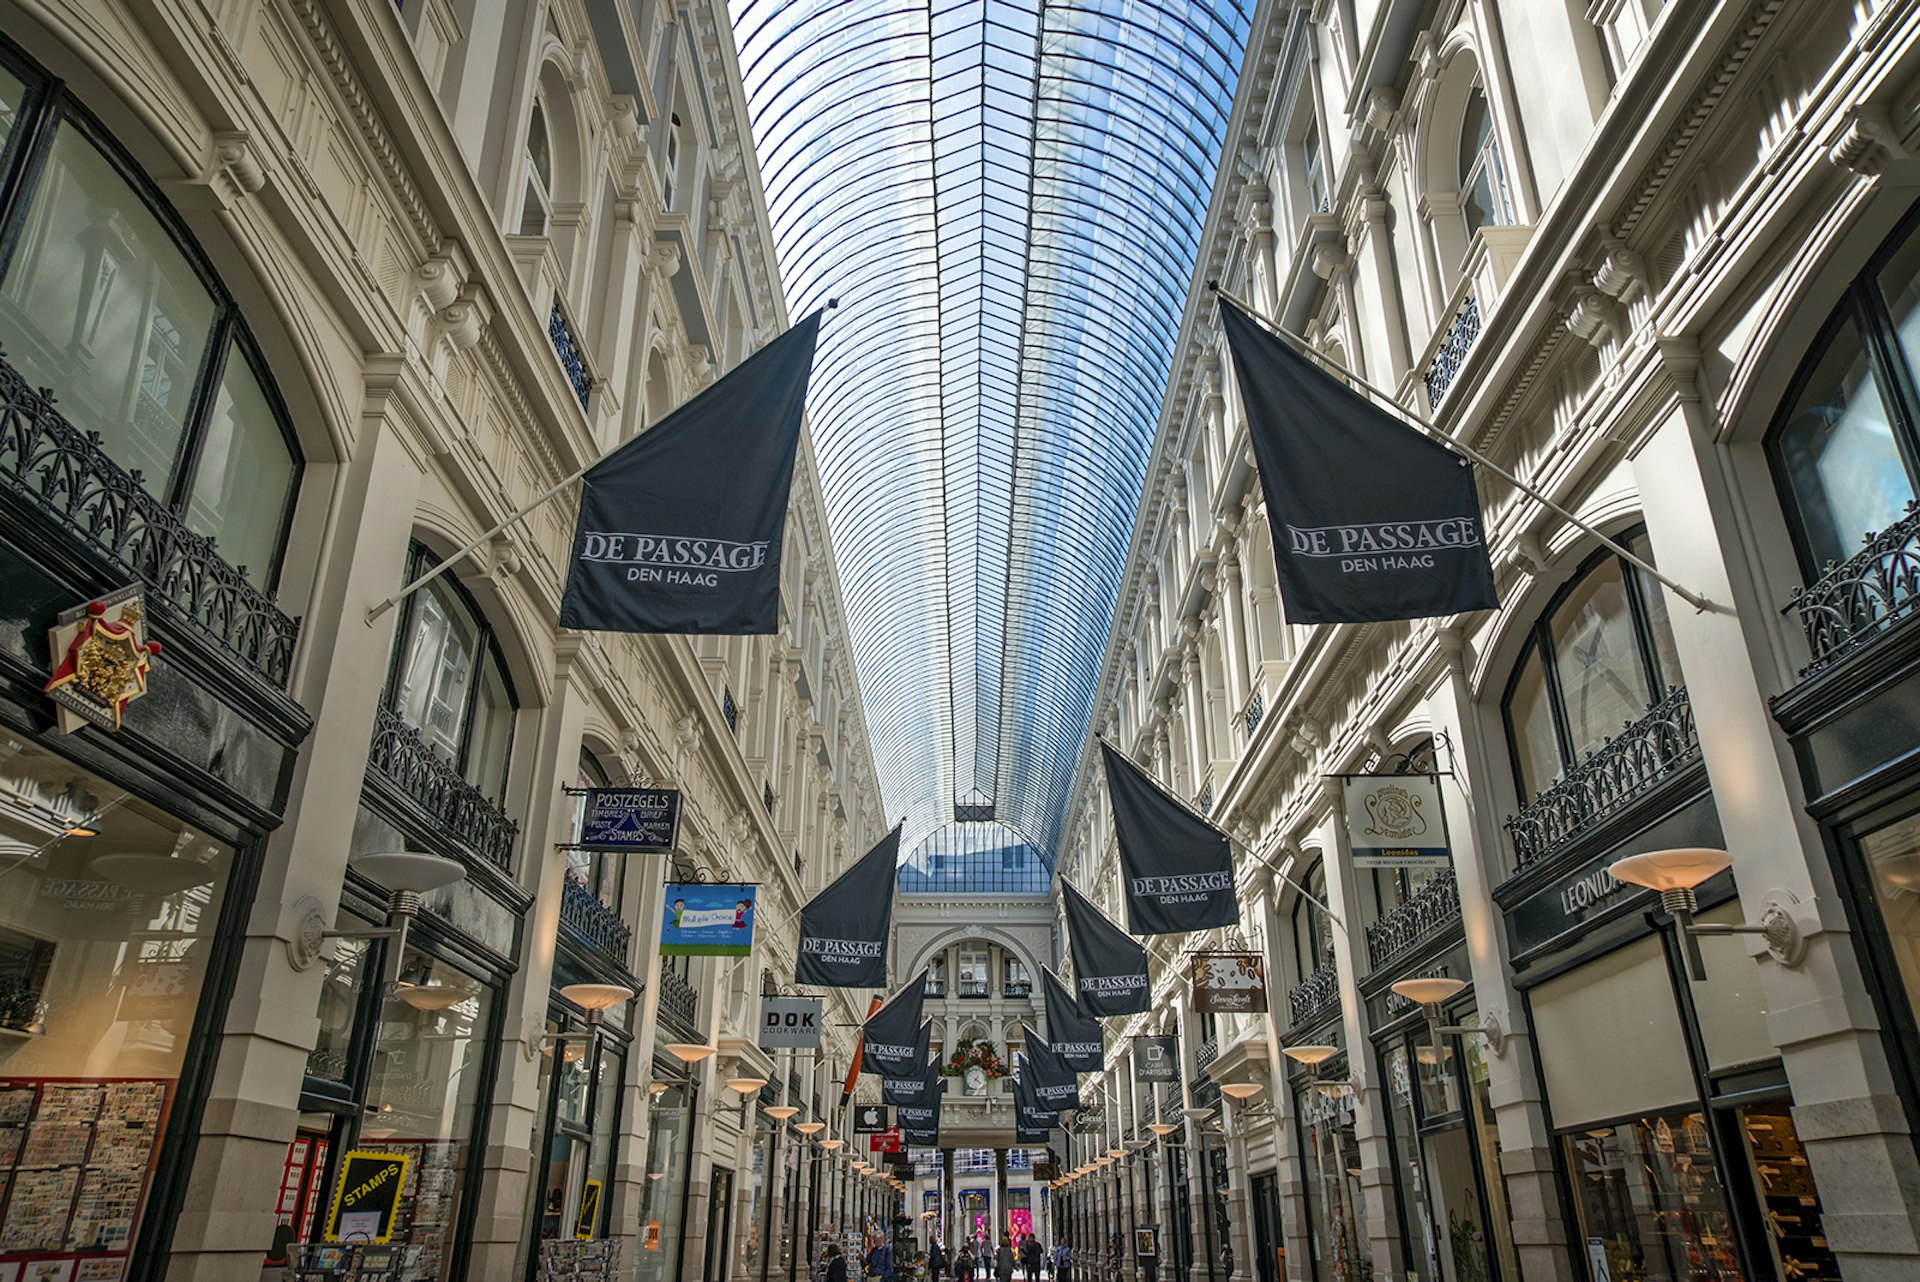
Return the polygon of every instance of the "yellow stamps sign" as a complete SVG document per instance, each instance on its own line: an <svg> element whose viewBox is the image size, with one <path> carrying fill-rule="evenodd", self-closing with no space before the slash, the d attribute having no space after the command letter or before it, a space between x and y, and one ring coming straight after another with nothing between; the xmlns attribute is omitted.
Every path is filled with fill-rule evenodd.
<svg viewBox="0 0 1920 1282"><path fill-rule="evenodd" d="M392 1235L410 1162L409 1155L358 1150L344 1154L339 1184L330 1210L326 1238L331 1241L386 1243Z"/></svg>

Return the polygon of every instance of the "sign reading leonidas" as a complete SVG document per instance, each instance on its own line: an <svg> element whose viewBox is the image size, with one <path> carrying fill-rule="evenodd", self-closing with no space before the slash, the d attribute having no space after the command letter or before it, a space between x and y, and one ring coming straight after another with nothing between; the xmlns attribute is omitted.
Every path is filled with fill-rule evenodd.
<svg viewBox="0 0 1920 1282"><path fill-rule="evenodd" d="M1192 990L1193 1010L1203 1013L1254 1013L1266 1011L1268 1007L1266 987L1261 959L1254 953L1200 953L1193 958Z"/></svg>
<svg viewBox="0 0 1920 1282"><path fill-rule="evenodd" d="M1448 867L1450 855L1437 776L1426 774L1351 775L1343 779L1344 806L1353 865L1357 868L1391 868L1422 869Z"/></svg>

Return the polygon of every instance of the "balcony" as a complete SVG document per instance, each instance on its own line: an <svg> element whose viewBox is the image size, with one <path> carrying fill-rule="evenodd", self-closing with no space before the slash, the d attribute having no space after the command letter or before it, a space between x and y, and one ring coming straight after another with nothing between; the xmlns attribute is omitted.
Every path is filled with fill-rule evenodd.
<svg viewBox="0 0 1920 1282"><path fill-rule="evenodd" d="M628 966L631 928L615 911L604 904L570 868L565 875L560 914L560 926L578 942L624 969Z"/></svg>
<svg viewBox="0 0 1920 1282"><path fill-rule="evenodd" d="M1337 995L1338 975L1336 963L1329 957L1312 975L1292 988L1288 994L1289 1008L1292 1025L1298 1026L1333 1004Z"/></svg>
<svg viewBox="0 0 1920 1282"><path fill-rule="evenodd" d="M1209 1038L1202 1042L1196 1051L1196 1066L1197 1070L1203 1071L1210 1067L1218 1058L1220 1053L1220 1047L1217 1036Z"/></svg>
<svg viewBox="0 0 1920 1282"><path fill-rule="evenodd" d="M1801 672L1802 679L1815 675L1920 612L1920 508L1910 502L1905 517L1866 539L1861 550L1844 562L1830 565L1816 582L1795 591L1786 612L1797 614L1812 658Z"/></svg>
<svg viewBox="0 0 1920 1282"><path fill-rule="evenodd" d="M1435 873L1413 895L1366 928L1366 941L1370 966L1377 970L1460 921L1461 911L1455 869L1449 867Z"/></svg>
<svg viewBox="0 0 1920 1282"><path fill-rule="evenodd" d="M695 1042L703 1040L703 1035L697 1028L698 997L696 992L678 972L663 964L660 969L658 983L658 1008L660 1022L671 1036L681 1040Z"/></svg>
<svg viewBox="0 0 1920 1282"><path fill-rule="evenodd" d="M1453 317L1445 336L1431 360L1424 377L1430 408L1437 410L1481 332L1481 318L1476 296L1470 293L1463 298Z"/></svg>
<svg viewBox="0 0 1920 1282"><path fill-rule="evenodd" d="M213 539L190 530L179 515L148 493L138 472L129 472L110 457L95 434L80 432L61 415L50 398L28 386L23 376L0 356L0 495L10 495L110 561L115 570L142 582L162 639L172 627L199 633L277 689L285 690L298 633L298 621L287 615L239 569L221 557Z"/></svg>
<svg viewBox="0 0 1920 1282"><path fill-rule="evenodd" d="M1518 869L1523 869L1555 853L1597 825L1613 817L1701 758L1699 738L1685 687L1677 687L1652 706L1639 720L1626 724L1619 733L1518 812L1505 822L1515 850Z"/></svg>
<svg viewBox="0 0 1920 1282"><path fill-rule="evenodd" d="M517 825L500 806L466 780L398 714L385 706L378 708L368 767L419 807L451 837L474 856L504 873L510 873Z"/></svg>
<svg viewBox="0 0 1920 1282"><path fill-rule="evenodd" d="M587 408L594 378L571 324L556 294L553 302L548 324L549 336L567 379L583 411Z"/></svg>
<svg viewBox="0 0 1920 1282"><path fill-rule="evenodd" d="M1265 715L1265 705L1263 691L1256 689L1246 705L1243 714L1247 737L1250 742L1258 729Z"/></svg>

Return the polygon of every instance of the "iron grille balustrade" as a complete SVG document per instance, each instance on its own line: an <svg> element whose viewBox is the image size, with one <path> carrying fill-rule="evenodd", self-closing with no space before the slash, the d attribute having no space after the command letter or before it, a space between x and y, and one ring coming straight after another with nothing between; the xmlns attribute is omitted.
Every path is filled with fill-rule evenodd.
<svg viewBox="0 0 1920 1282"><path fill-rule="evenodd" d="M1313 974L1290 990L1288 999L1292 1022L1296 1025L1303 1022L1310 1016L1331 1004L1336 996L1338 973L1335 961L1329 957Z"/></svg>
<svg viewBox="0 0 1920 1282"><path fill-rule="evenodd" d="M787 1102L797 1104L802 1100L803 1094L800 1078L798 1073L790 1071L787 1077Z"/></svg>
<svg viewBox="0 0 1920 1282"><path fill-rule="evenodd" d="M1251 740L1263 720L1265 709L1263 691L1255 691L1245 710L1245 722L1247 735Z"/></svg>
<svg viewBox="0 0 1920 1282"><path fill-rule="evenodd" d="M729 689L723 690L722 709L723 717L731 733L737 733L738 717L738 710L731 693Z"/></svg>
<svg viewBox="0 0 1920 1282"><path fill-rule="evenodd" d="M517 826L496 803L467 781L394 710L382 707L378 710L368 765L442 824L448 833L481 860L509 873Z"/></svg>
<svg viewBox="0 0 1920 1282"><path fill-rule="evenodd" d="M659 971L659 1013L668 1020L672 1032L689 1040L697 1040L700 1036L696 1026L697 1008L697 994L684 977L664 964Z"/></svg>
<svg viewBox="0 0 1920 1282"><path fill-rule="evenodd" d="M300 625L218 553L215 540L188 528L181 517L145 490L140 471L128 471L110 457L96 433L84 433L63 418L50 391L30 389L22 375L0 355L0 484L120 565L149 589L151 604L161 604L166 622L189 622L276 687L285 688Z"/></svg>
<svg viewBox="0 0 1920 1282"><path fill-rule="evenodd" d="M1203 814L1209 814L1213 808L1214 798L1214 791L1213 782L1210 778L1196 800L1198 810Z"/></svg>
<svg viewBox="0 0 1920 1282"><path fill-rule="evenodd" d="M1505 821L1521 869L1546 856L1619 811L1700 757L1700 742L1685 687L1676 687L1562 778Z"/></svg>
<svg viewBox="0 0 1920 1282"><path fill-rule="evenodd" d="M593 378L557 295L554 299L548 325L549 335L566 376L583 410L587 408Z"/></svg>
<svg viewBox="0 0 1920 1282"><path fill-rule="evenodd" d="M1431 363L1424 379L1430 406L1438 408L1481 331L1481 320L1475 296L1468 294L1453 318L1447 334Z"/></svg>
<svg viewBox="0 0 1920 1282"><path fill-rule="evenodd" d="M623 967L627 966L631 936L631 927L597 897L578 874L569 869L565 875L560 915L561 925L587 946Z"/></svg>
<svg viewBox="0 0 1920 1282"><path fill-rule="evenodd" d="M1204 1070L1217 1060L1220 1052L1217 1036L1203 1041L1196 1051L1196 1069Z"/></svg>
<svg viewBox="0 0 1920 1282"><path fill-rule="evenodd" d="M1920 611L1920 507L1909 502L1905 516L1887 528L1866 537L1862 549L1844 562L1830 563L1819 579L1802 589L1795 589L1787 611L1797 613L1809 647L1811 662L1800 671L1803 678L1815 674Z"/></svg>
<svg viewBox="0 0 1920 1282"><path fill-rule="evenodd" d="M774 810L774 793L769 782L763 784L763 804L767 813L771 815Z"/></svg>
<svg viewBox="0 0 1920 1282"><path fill-rule="evenodd" d="M1449 867L1437 871L1412 895L1365 929L1370 966L1376 969L1461 919L1461 913L1455 869Z"/></svg>

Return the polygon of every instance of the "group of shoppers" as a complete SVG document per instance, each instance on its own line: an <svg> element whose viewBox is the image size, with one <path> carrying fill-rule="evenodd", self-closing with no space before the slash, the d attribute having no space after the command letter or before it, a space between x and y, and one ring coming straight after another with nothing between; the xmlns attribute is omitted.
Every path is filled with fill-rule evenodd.
<svg viewBox="0 0 1920 1282"><path fill-rule="evenodd" d="M956 1282L1013 1282L1017 1272L1028 1282L1038 1282L1048 1272L1050 1256L1035 1237L1029 1233L1016 1242L1014 1237L1003 1234L997 1249L989 1250L984 1242L965 1241L950 1260L942 1243L934 1242L928 1256L929 1276L937 1281L950 1277ZM1063 1244L1050 1255L1054 1282L1060 1282L1068 1276L1070 1253Z"/></svg>

